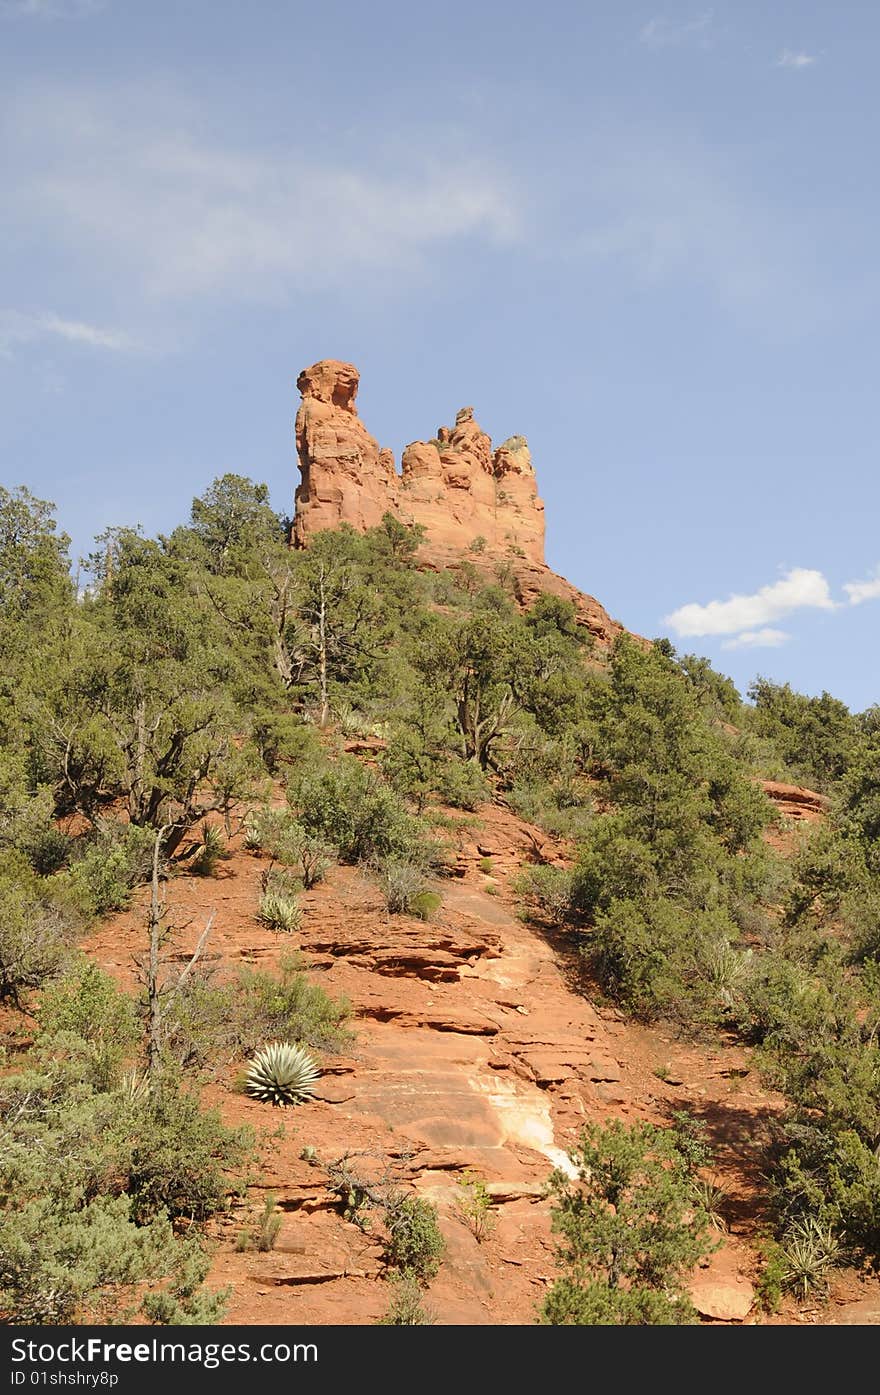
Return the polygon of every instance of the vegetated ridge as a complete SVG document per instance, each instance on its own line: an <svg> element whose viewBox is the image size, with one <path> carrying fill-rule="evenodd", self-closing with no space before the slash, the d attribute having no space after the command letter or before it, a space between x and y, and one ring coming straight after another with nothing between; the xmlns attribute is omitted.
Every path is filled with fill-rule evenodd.
<svg viewBox="0 0 880 1395"><path fill-rule="evenodd" d="M123 526L100 535L79 594L50 507L23 490L0 492L0 989L5 1058L0 1087L0 1308L8 1321L515 1323L876 1322L880 1298L872 1270L880 1251L878 1032L880 721L758 678L748 701L705 660L632 635L544 565L542 506L524 437L493 448L467 408L432 440L406 447L400 476L356 415L357 370L326 360L301 373L297 441L302 476L292 525L272 509L264 486L230 473L194 500L189 522L154 540Z"/></svg>

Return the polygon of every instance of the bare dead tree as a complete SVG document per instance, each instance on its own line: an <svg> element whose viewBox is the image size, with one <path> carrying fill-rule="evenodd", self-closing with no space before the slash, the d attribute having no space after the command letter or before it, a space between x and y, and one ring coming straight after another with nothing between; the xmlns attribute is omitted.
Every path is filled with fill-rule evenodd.
<svg viewBox="0 0 880 1395"><path fill-rule="evenodd" d="M166 979L162 972L167 956L162 953L178 931L187 926L174 924L168 920L168 906L160 891L160 869L163 838L170 832L171 826L165 825L157 831L153 844L151 892L148 920L149 939L146 957L139 967L147 991L148 1029L148 1054L147 1075L150 1080L157 1078L161 1067L163 1036L168 1012L192 973L206 945L215 917L215 911L211 911L193 952L185 966L173 981Z"/></svg>

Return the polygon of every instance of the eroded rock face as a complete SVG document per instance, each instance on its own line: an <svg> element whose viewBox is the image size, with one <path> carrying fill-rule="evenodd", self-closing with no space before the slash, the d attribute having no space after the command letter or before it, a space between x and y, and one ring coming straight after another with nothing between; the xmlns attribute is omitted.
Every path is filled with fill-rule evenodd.
<svg viewBox="0 0 880 1395"><path fill-rule="evenodd" d="M462 553L475 543L496 558L509 557L544 566L544 516L526 439L515 435L493 452L491 440L474 419L473 407L459 410L453 428L441 427L433 441L411 443L403 453L401 476L397 476L391 451L380 448L358 417L355 402L360 377L354 365L326 359L301 372L296 383L303 397L295 425L302 481L296 493L294 543L304 545L313 533L345 522L360 530L377 525L386 511L426 529L426 547Z"/></svg>
<svg viewBox="0 0 880 1395"><path fill-rule="evenodd" d="M294 543L302 547L315 532L347 523L359 531L378 525L386 511L396 512L397 479L391 452L381 450L358 416L355 401L360 374L353 365L326 359L301 372L296 382L303 398L296 417L296 440L302 479L295 496Z"/></svg>
<svg viewBox="0 0 880 1395"><path fill-rule="evenodd" d="M404 449L399 475L390 449L380 448L357 414L358 371L352 364L325 359L302 371L296 383L303 397L296 419L296 439L302 479L296 493L293 543L304 547L315 533L347 523L360 532L378 525L386 513L426 529L420 560L426 566L455 567L464 557L491 575L498 563L507 566L518 601L527 609L541 593L549 592L574 601L579 621L601 645L608 647L622 628L598 603L549 570L544 559L545 515L526 438L515 434L493 450L491 439L476 422L472 406L460 409L452 427L441 426L433 440L413 442Z"/></svg>

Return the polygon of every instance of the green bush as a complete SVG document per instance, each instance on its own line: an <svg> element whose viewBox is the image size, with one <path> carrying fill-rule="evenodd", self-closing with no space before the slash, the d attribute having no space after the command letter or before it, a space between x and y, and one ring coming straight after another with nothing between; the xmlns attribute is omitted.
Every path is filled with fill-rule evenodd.
<svg viewBox="0 0 880 1395"><path fill-rule="evenodd" d="M302 970L301 960L294 954L282 954L277 977L261 971L242 969L239 973L236 990L241 1003L242 1043L247 1053L267 1038L296 1040L323 1051L339 1050L352 1039L344 1024L352 1011L346 1000L334 1000L319 986L311 982Z"/></svg>
<svg viewBox="0 0 880 1395"><path fill-rule="evenodd" d="M427 1282L436 1275L445 1249L445 1242L439 1228L436 1208L427 1200L415 1196L396 1194L388 1198L385 1209L385 1220L388 1236L385 1251L387 1261L402 1272L410 1274L420 1282Z"/></svg>
<svg viewBox="0 0 880 1395"><path fill-rule="evenodd" d="M431 921L442 905L442 899L439 893L424 889L413 898L410 913L422 921Z"/></svg>
<svg viewBox="0 0 880 1395"><path fill-rule="evenodd" d="M179 1240L165 1217L159 1216L144 1226L132 1223L128 1196L100 1197L79 1210L40 1197L5 1209L0 1216L0 1308L5 1322L30 1325L63 1324L84 1320L127 1321L138 1309L138 1289L165 1276L186 1274L192 1301L207 1267L193 1239ZM201 1313L194 1321L217 1321L222 1314L222 1295L200 1295ZM161 1305L160 1295L149 1295L143 1303L149 1317Z"/></svg>
<svg viewBox="0 0 880 1395"><path fill-rule="evenodd" d="M379 864L377 869L378 879L388 911L392 914L407 914L426 919L440 903L440 896L431 892L423 869L420 865L401 859L390 858Z"/></svg>
<svg viewBox="0 0 880 1395"><path fill-rule="evenodd" d="M241 1190L240 1170L252 1151L253 1139L249 1129L227 1129L216 1110L202 1111L196 1097L184 1091L172 1078L164 1081L131 1111L132 1144L128 1162L127 1190L131 1198L133 1219L142 1224L163 1213L201 1221L227 1208L231 1197Z"/></svg>
<svg viewBox="0 0 880 1395"><path fill-rule="evenodd" d="M278 975L243 967L232 980L218 981L211 975L192 974L174 1000L173 1011L166 1023L166 1047L174 1062L197 1069L227 1065L234 1057L249 1056L267 1040L292 1040L324 1052L340 1051L352 1040L345 1023L350 1013L349 1003L331 998L320 986L309 981L296 954L282 953Z"/></svg>
<svg viewBox="0 0 880 1395"><path fill-rule="evenodd" d="M494 1229L496 1220L491 1211L492 1200L483 1178L467 1169L458 1184L455 1206L459 1216L480 1244Z"/></svg>
<svg viewBox="0 0 880 1395"><path fill-rule="evenodd" d="M593 934L584 952L606 991L635 1014L648 1020L665 1015L691 1025L718 1022L728 1013L747 975L749 960L732 947L737 929L723 911L691 911L668 899L644 900L616 900L596 918Z"/></svg>
<svg viewBox="0 0 880 1395"><path fill-rule="evenodd" d="M155 836L149 829L109 822L87 839L76 841L70 870L65 876L70 889L85 914L100 916L127 908L132 890L148 876Z"/></svg>
<svg viewBox="0 0 880 1395"><path fill-rule="evenodd" d="M614 1325L686 1323L696 1318L684 1288L686 1277L700 1258L712 1250L705 1215L692 1205L693 1160L706 1154L682 1147L679 1132L640 1122L629 1127L615 1120L605 1127L587 1126L572 1157L576 1179L558 1169L549 1180L553 1232L561 1237L557 1258L565 1270L550 1289L542 1309L542 1321L549 1324Z"/></svg>
<svg viewBox="0 0 880 1395"><path fill-rule="evenodd" d="M433 1325L437 1320L430 1311L422 1305L422 1289L417 1278L413 1274L401 1273L391 1273L388 1280L392 1286L392 1295L387 1311L379 1320L379 1325Z"/></svg>
<svg viewBox="0 0 880 1395"><path fill-rule="evenodd" d="M491 791L485 776L475 761L466 761L454 756L449 756L440 764L436 780L436 791L443 802L453 807L471 811L475 810L490 797Z"/></svg>
<svg viewBox="0 0 880 1395"><path fill-rule="evenodd" d="M555 1281L542 1307L540 1322L550 1325L625 1326L661 1325L666 1326L693 1324L698 1320L689 1297L640 1287L630 1289L612 1288L602 1282L578 1282L566 1277Z"/></svg>
<svg viewBox="0 0 880 1395"><path fill-rule="evenodd" d="M82 958L71 970L44 990L36 1014L42 1036L51 1040L64 1034L78 1038L91 1048L94 1065L93 1079L100 1088L111 1088L121 1065L140 1043L141 1033L134 1001L117 987L112 978L91 961Z"/></svg>
<svg viewBox="0 0 880 1395"><path fill-rule="evenodd" d="M526 868L517 878L515 885L517 893L536 903L543 918L554 924L563 924L572 916L573 874L570 870L548 865L533 865Z"/></svg>
<svg viewBox="0 0 880 1395"><path fill-rule="evenodd" d="M265 809L251 813L246 824L245 833L246 846L252 850L264 852L283 866L293 869L306 891L323 880L335 857L335 849L327 842L311 833L286 811Z"/></svg>
<svg viewBox="0 0 880 1395"><path fill-rule="evenodd" d="M393 858L425 863L432 854L423 825L409 813L400 797L372 770L351 757L341 757L338 761L315 773L307 774L291 785L289 796L301 822L307 830L334 845L343 861L353 863L375 859Z"/></svg>
<svg viewBox="0 0 880 1395"><path fill-rule="evenodd" d="M572 874L571 894L572 906L577 913L590 918L609 906L612 901L655 896L660 887L654 856L650 848L639 838L628 833L625 819L615 815L608 815L596 821L589 840L581 850L578 862Z"/></svg>
<svg viewBox="0 0 880 1395"><path fill-rule="evenodd" d="M10 1000L19 1006L26 991L40 987L61 971L68 957L72 933L70 921L58 907L43 901L17 879L0 875L0 1000Z"/></svg>

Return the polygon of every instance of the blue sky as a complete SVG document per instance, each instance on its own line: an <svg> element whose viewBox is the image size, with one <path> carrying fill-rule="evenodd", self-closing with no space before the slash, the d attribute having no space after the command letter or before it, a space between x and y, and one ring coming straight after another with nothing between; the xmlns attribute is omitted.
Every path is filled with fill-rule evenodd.
<svg viewBox="0 0 880 1395"><path fill-rule="evenodd" d="M880 8L863 3L631 4L624 0L411 4L282 0L0 0L0 479L54 500L79 554L106 525L138 521L149 531L170 529L214 476L230 469L268 481L277 508L290 507L297 476L292 431L298 370L323 356L352 360L361 369L360 411L370 430L398 454L470 403L493 438L527 435L548 509L548 562L641 634L668 634L682 651L703 653L745 688L756 673L840 696L858 710L880 700L876 639L880 606L877 444L880 197L876 174Z"/></svg>

